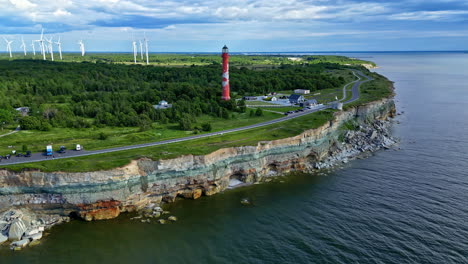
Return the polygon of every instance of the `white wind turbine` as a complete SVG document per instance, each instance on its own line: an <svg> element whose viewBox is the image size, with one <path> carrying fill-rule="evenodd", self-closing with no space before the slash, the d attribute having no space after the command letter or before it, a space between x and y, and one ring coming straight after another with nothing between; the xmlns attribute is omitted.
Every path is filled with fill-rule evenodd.
<svg viewBox="0 0 468 264"><path fill-rule="evenodd" d="M27 54L26 47L25 41L24 43L24 39L22 36L21 41L22 39L22 43L20 47L21 48L23 48L24 56L28 55Z"/></svg>
<svg viewBox="0 0 468 264"><path fill-rule="evenodd" d="M83 57L85 54L85 48L84 44L82 40L81 40L77 43L80 45L80 50Z"/></svg>
<svg viewBox="0 0 468 264"><path fill-rule="evenodd" d="M11 43L14 41L8 41L4 36L4 39L6 43L7 53L9 53L9 57L12 58L12 56Z"/></svg>
<svg viewBox="0 0 468 264"><path fill-rule="evenodd" d="M143 60L143 44L141 40L139 40L139 44L140 50L141 60Z"/></svg>
<svg viewBox="0 0 468 264"><path fill-rule="evenodd" d="M36 42L39 42L41 51L41 53L43 56L43 60L46 60L45 49L45 47L44 42L45 42L43 34L44 30L45 29L42 29L41 34L41 36L39 40L36 40Z"/></svg>
<svg viewBox="0 0 468 264"><path fill-rule="evenodd" d="M145 48L146 58L146 62L147 66L149 64L148 49L148 40L146 36L146 32L144 35Z"/></svg>
<svg viewBox="0 0 468 264"><path fill-rule="evenodd" d="M58 49L60 57L60 60L63 60L62 56L62 52L61 39L59 35L59 38L57 42L54 43L58 45Z"/></svg>
<svg viewBox="0 0 468 264"><path fill-rule="evenodd" d="M52 42L53 37L52 37L49 39L45 38L46 42L47 40L48 46L48 50L51 56L51 60L54 61L53 48L53 40Z"/></svg>
<svg viewBox="0 0 468 264"><path fill-rule="evenodd" d="M136 42L134 39L132 43L133 50L134 60L134 64L136 64L137 50Z"/></svg>
<svg viewBox="0 0 468 264"><path fill-rule="evenodd" d="M32 40L31 45L33 52L34 57L36 55L35 46L35 42L36 41Z"/></svg>

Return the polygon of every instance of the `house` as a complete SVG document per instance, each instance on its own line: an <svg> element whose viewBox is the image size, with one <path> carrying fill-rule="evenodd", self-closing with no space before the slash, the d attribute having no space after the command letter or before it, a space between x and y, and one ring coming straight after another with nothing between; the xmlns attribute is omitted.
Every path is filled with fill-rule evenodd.
<svg viewBox="0 0 468 264"><path fill-rule="evenodd" d="M273 96L272 98L271 96L271 101L277 101L278 100L277 97Z"/></svg>
<svg viewBox="0 0 468 264"><path fill-rule="evenodd" d="M157 105L153 105L154 108L158 110L159 109L167 109L172 107L172 104L168 104L168 102L164 100L160 101Z"/></svg>
<svg viewBox="0 0 468 264"><path fill-rule="evenodd" d="M27 116L30 110L29 107L18 107L20 108L15 108L15 110L19 112L21 115L22 116Z"/></svg>
<svg viewBox="0 0 468 264"><path fill-rule="evenodd" d="M257 97L255 96L244 96L243 99L244 100L248 101L257 100Z"/></svg>
<svg viewBox="0 0 468 264"><path fill-rule="evenodd" d="M299 94L310 94L310 90L300 89L296 89L295 88L294 93Z"/></svg>
<svg viewBox="0 0 468 264"><path fill-rule="evenodd" d="M312 107L317 105L318 103L316 99L310 99L301 103L300 104L301 107L307 107L312 106Z"/></svg>
<svg viewBox="0 0 468 264"><path fill-rule="evenodd" d="M291 95L290 95L288 99L291 104L297 104L305 101L304 97L301 95L297 94L293 94Z"/></svg>

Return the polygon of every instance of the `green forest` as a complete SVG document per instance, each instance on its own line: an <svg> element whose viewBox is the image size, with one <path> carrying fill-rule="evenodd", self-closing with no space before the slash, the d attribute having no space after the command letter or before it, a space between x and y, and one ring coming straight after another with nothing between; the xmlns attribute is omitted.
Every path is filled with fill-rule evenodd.
<svg viewBox="0 0 468 264"><path fill-rule="evenodd" d="M138 127L142 130L150 129L152 123L178 123L181 130L190 130L198 117L204 115L227 119L235 112L246 112L245 102L241 100L221 101L221 69L220 64L213 63L209 65L184 67L164 67L120 64L99 62L78 62L61 63L38 60L0 60L0 125L4 126L20 124L23 129L49 130L54 127L71 128L82 128L111 126L118 127ZM342 86L345 82L344 78L325 74L326 70L346 68L340 64L321 62L310 64L284 64L260 70L246 67L231 67L230 75L231 83L231 92L234 99L247 95L256 95L283 90L302 89L319 90ZM157 110L152 107L162 100L169 102L174 107L164 110ZM19 107L30 107L29 116L19 117L14 109ZM207 124L203 129L210 129Z"/></svg>

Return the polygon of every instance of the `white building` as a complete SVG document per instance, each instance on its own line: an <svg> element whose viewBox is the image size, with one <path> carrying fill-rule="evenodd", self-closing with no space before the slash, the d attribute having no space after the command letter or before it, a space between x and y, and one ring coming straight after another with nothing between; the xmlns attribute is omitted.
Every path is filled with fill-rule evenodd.
<svg viewBox="0 0 468 264"><path fill-rule="evenodd" d="M297 89L293 91L295 92L293 93L300 94L310 94L310 90L301 89Z"/></svg>

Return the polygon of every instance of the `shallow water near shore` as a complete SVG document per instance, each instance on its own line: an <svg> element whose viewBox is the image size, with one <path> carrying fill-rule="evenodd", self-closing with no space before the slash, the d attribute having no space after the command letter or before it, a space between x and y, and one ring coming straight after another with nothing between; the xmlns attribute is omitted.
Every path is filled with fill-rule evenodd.
<svg viewBox="0 0 468 264"><path fill-rule="evenodd" d="M41 240L40 245L15 252L0 247L0 263L245 263L468 263L468 257L468 105L468 54L460 53L396 53L360 54L352 53L351 57L365 57L376 62L380 67L377 71L395 82L397 110L405 112L395 119L400 123L394 125L394 135L400 138L399 151L390 150L380 151L368 158L350 162L341 169L322 175L299 174L281 178L273 182L239 188L209 197L203 197L198 200L181 200L166 207L179 221L163 225L130 220L131 214L126 214L116 219L96 222L73 221L53 228L48 236ZM253 203L245 207L240 202L245 197Z"/></svg>

